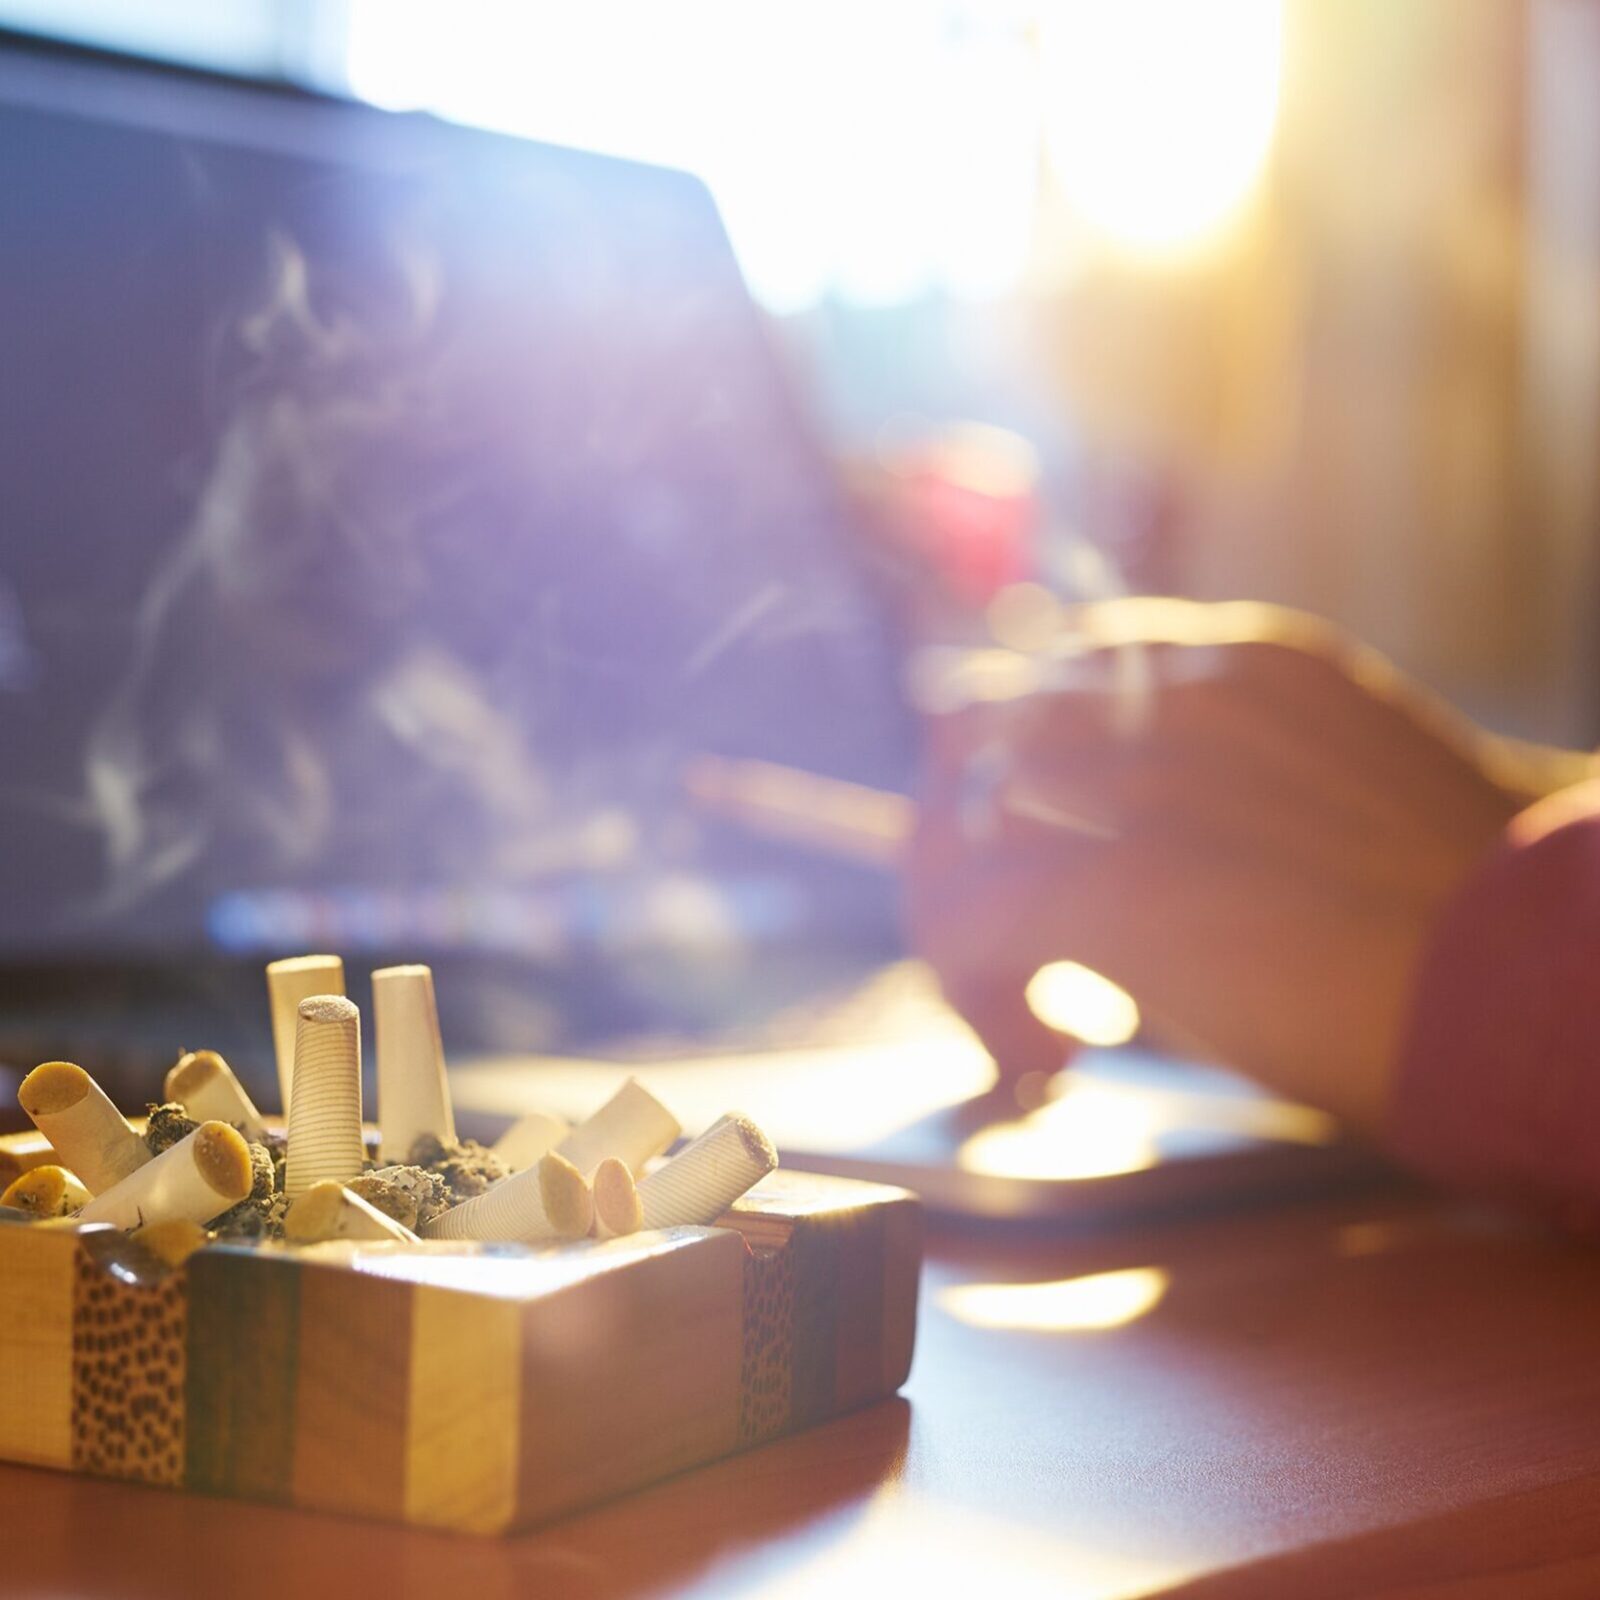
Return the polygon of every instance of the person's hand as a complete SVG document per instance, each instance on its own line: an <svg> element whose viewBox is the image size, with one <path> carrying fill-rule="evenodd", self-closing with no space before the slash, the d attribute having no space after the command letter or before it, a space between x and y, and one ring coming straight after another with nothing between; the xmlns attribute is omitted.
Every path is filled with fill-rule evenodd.
<svg viewBox="0 0 1600 1600"><path fill-rule="evenodd" d="M1307 617L1262 606L1128 600L1085 609L1080 621L1082 650L1054 661L1046 688L933 719L925 790L907 864L906 911L911 939L997 1060L1005 1081L1060 1066L1064 1043L1028 1011L1023 989L1041 965L1068 958L1100 972L1133 993L1151 1030L1173 1046L1235 1066L1282 1093L1371 1128L1381 1120L1414 968L1437 910L1514 813L1539 794L1582 775L1581 758L1524 754L1478 733L1355 643Z"/></svg>

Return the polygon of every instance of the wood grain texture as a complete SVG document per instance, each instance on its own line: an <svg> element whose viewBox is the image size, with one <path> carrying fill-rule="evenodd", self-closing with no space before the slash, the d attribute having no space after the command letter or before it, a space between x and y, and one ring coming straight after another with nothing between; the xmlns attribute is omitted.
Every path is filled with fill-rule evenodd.
<svg viewBox="0 0 1600 1600"><path fill-rule="evenodd" d="M524 1303L424 1285L413 1289L407 1373L409 1396L406 1431L399 1459L403 1467L403 1516L412 1523L483 1533L501 1532L511 1526L517 1517L520 1432L525 1424L522 1389Z"/></svg>
<svg viewBox="0 0 1600 1600"><path fill-rule="evenodd" d="M175 1487L184 1483L188 1297L186 1269L170 1267L120 1230L105 1228L80 1233L74 1259L72 1419L73 1469Z"/></svg>
<svg viewBox="0 0 1600 1600"><path fill-rule="evenodd" d="M720 1220L744 1234L754 1253L749 1290L751 1335L766 1342L782 1338L786 1385L782 1426L804 1427L893 1391L908 1373L914 1344L921 1251L921 1207L905 1191L851 1180L778 1172ZM755 1437L769 1437L774 1428L752 1395L743 1426ZM777 1295L790 1307L791 1325L781 1330L774 1325L772 1300ZM770 1366L757 1381L761 1358L746 1350L751 1380L772 1385Z"/></svg>
<svg viewBox="0 0 1600 1600"><path fill-rule="evenodd" d="M10 1460L60 1467L72 1465L73 1310L75 1297L77 1242L72 1231L25 1225L0 1225L0 1284L4 1284L4 1315L0 1317L0 1455Z"/></svg>
<svg viewBox="0 0 1600 1600"><path fill-rule="evenodd" d="M792 1415L792 1379L794 1348L796 1279L793 1254L786 1249L787 1227L779 1244L753 1244L744 1269L743 1346L741 1365L740 1443L748 1446L776 1436L789 1428Z"/></svg>
<svg viewBox="0 0 1600 1600"><path fill-rule="evenodd" d="M413 1321L416 1297L408 1285L367 1277L334 1265L299 1265L290 1496L297 1505L393 1519L405 1515Z"/></svg>
<svg viewBox="0 0 1600 1600"><path fill-rule="evenodd" d="M745 1245L731 1230L681 1229L664 1236L671 1246L632 1256L645 1236L608 1242L601 1250L616 1252L620 1266L531 1305L525 1315L522 1375L523 1408L518 1520L526 1526L735 1450L739 1437Z"/></svg>
<svg viewBox="0 0 1600 1600"><path fill-rule="evenodd" d="M288 1499L292 1493L295 1440L300 1288L304 1269L290 1258L254 1252L244 1247L223 1246L202 1250L189 1260L190 1306L186 1397L187 1486L207 1492L273 1500Z"/></svg>

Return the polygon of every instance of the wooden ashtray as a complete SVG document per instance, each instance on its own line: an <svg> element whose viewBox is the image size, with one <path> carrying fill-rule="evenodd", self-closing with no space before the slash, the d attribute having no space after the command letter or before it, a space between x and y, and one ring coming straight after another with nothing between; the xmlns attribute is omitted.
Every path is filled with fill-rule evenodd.
<svg viewBox="0 0 1600 1600"><path fill-rule="evenodd" d="M679 1228L540 1250L488 1244L212 1245L173 1268L115 1227L0 1222L0 1278L8 1290L0 1338L0 1458L72 1471L478 1533L509 1533L830 1417L895 1392L910 1371L921 1255L921 1206L904 1190L778 1171L709 1228ZM33 1133L0 1138L0 1173L46 1160L49 1146Z"/></svg>

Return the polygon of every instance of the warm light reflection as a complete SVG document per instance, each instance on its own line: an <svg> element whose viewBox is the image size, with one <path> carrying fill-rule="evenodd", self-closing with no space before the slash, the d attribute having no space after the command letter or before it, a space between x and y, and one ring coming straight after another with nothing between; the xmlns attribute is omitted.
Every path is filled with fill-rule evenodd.
<svg viewBox="0 0 1600 1600"><path fill-rule="evenodd" d="M1013 1600L1125 1600L1162 1593L1193 1575L1193 1568L1165 1552L1157 1541L1128 1540L1091 1505L1075 1506L1066 1493L1044 1521L971 1509L950 1496L890 1482L861 1507L852 1505L828 1523L825 1536L807 1541L798 1558L779 1572L762 1572L759 1587L763 1600L815 1600L819 1596L855 1597L900 1594L939 1596L977 1594Z"/></svg>
<svg viewBox="0 0 1600 1600"><path fill-rule="evenodd" d="M1134 999L1119 986L1090 969L1073 961L1056 961L1039 969L1027 985L1026 1002L1036 1017L1046 1025L1091 1045L1109 1047L1127 1043L1137 1033L1141 1019Z"/></svg>
<svg viewBox="0 0 1600 1600"><path fill-rule="evenodd" d="M1047 89L1045 117L1051 161L1065 198L1086 226L1122 247L1160 255L1202 242L1236 214L1261 173L1276 125L1280 89L1282 0L1117 0L1070 0L1045 11L1041 36Z"/></svg>
<svg viewBox="0 0 1600 1600"><path fill-rule="evenodd" d="M1051 1282L959 1285L943 1290L936 1299L941 1309L960 1321L974 1327L1034 1332L1090 1331L1121 1327L1147 1313L1161 1300L1169 1284L1169 1275L1161 1269L1146 1267L1098 1273Z"/></svg>
<svg viewBox="0 0 1600 1600"><path fill-rule="evenodd" d="M1176 1091L1145 1082L1107 1080L1086 1066L1062 1074L1055 1099L1019 1120L990 1126L969 1137L957 1151L959 1167L981 1175L1041 1181L1084 1181L1146 1170L1161 1158L1163 1138L1179 1141L1193 1150L1198 1140L1215 1149L1235 1147L1239 1141L1260 1140L1316 1146L1332 1143L1339 1131L1334 1119L1317 1109L1265 1098L1254 1092L1227 1094Z"/></svg>
<svg viewBox="0 0 1600 1600"><path fill-rule="evenodd" d="M985 1175L1051 1181L1072 1181L1113 1176L1148 1169L1159 1158L1155 1136L1161 1124L1158 1105L1151 1097L1113 1085L1078 1079L1070 1082L1060 1098L1019 1121L996 1124L969 1137L958 1150L957 1163L964 1170Z"/></svg>

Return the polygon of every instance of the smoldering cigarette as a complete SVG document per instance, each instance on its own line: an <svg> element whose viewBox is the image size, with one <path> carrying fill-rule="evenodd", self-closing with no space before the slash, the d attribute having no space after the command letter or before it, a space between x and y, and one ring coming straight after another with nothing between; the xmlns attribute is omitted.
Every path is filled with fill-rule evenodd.
<svg viewBox="0 0 1600 1600"><path fill-rule="evenodd" d="M237 1130L220 1121L208 1121L103 1193L96 1195L79 1214L80 1222L105 1222L128 1230L158 1221L185 1220L198 1224L206 1224L249 1194L254 1177L248 1144Z"/></svg>
<svg viewBox="0 0 1600 1600"><path fill-rule="evenodd" d="M266 967L274 1048L283 1114L287 1120L291 1104L298 1023L298 1009L302 1000L319 995L344 996L346 989L342 959L334 955L318 954L282 959L271 963Z"/></svg>
<svg viewBox="0 0 1600 1600"><path fill-rule="evenodd" d="M763 835L785 839L829 854L892 870L898 865L916 822L915 804L904 796L770 762L702 754L687 763L682 780L691 797L708 810L742 824Z"/></svg>
<svg viewBox="0 0 1600 1600"><path fill-rule="evenodd" d="M175 1217L152 1222L135 1230L132 1236L161 1261L172 1267L182 1266L191 1255L211 1241L211 1235L203 1225L184 1218Z"/></svg>
<svg viewBox="0 0 1600 1600"><path fill-rule="evenodd" d="M770 1140L754 1122L740 1114L725 1115L670 1160L640 1180L637 1187L644 1229L691 1225L708 1226L716 1222L732 1204L779 1164L777 1154Z"/></svg>
<svg viewBox="0 0 1600 1600"><path fill-rule="evenodd" d="M90 1201L90 1193L73 1173L58 1165L40 1165L23 1172L0 1195L0 1206L23 1210L36 1217L57 1217L73 1215Z"/></svg>
<svg viewBox="0 0 1600 1600"><path fill-rule="evenodd" d="M420 1243L416 1234L336 1181L324 1180L314 1184L290 1205L285 1218L284 1228L286 1240L296 1243L312 1243L335 1239Z"/></svg>
<svg viewBox="0 0 1600 1600"><path fill-rule="evenodd" d="M260 1113L225 1059L216 1051L202 1050L186 1053L167 1074L164 1083L165 1099L182 1103L188 1116L197 1121L218 1120L241 1126L247 1138L259 1143L264 1135Z"/></svg>
<svg viewBox="0 0 1600 1600"><path fill-rule="evenodd" d="M71 1062L46 1062L27 1074L19 1088L19 1102L65 1165L92 1195L108 1191L152 1159L150 1149L85 1070Z"/></svg>
<svg viewBox="0 0 1600 1600"><path fill-rule="evenodd" d="M440 1032L432 971L427 965L404 965L377 970L372 973L374 1025L382 1160L405 1163L418 1136L428 1134L446 1142L455 1142L456 1134Z"/></svg>
<svg viewBox="0 0 1600 1600"><path fill-rule="evenodd" d="M554 1148L572 1132L570 1124L560 1117L541 1112L532 1112L521 1118L503 1133L491 1148L494 1155L513 1173L524 1170L533 1165L546 1153Z"/></svg>
<svg viewBox="0 0 1600 1600"><path fill-rule="evenodd" d="M595 1112L575 1128L556 1147L556 1152L586 1174L592 1174L606 1157L615 1157L636 1173L652 1158L667 1149L682 1131L678 1121L665 1106L638 1081L630 1078Z"/></svg>
<svg viewBox="0 0 1600 1600"><path fill-rule="evenodd" d="M599 1164L592 1179L595 1235L601 1239L626 1235L639 1231L642 1225L642 1208L633 1174L626 1164L615 1158L608 1157Z"/></svg>
<svg viewBox="0 0 1600 1600"><path fill-rule="evenodd" d="M587 1179L572 1163L553 1151L541 1157L536 1166L498 1181L485 1192L445 1212L422 1228L426 1239L528 1242L532 1243L581 1238L589 1232L593 1219L593 1196Z"/></svg>
<svg viewBox="0 0 1600 1600"><path fill-rule="evenodd" d="M321 1180L346 1181L362 1172L365 1154L362 1132L360 1019L357 1006L340 995L317 995L302 1000L298 1005L293 1094L290 1103L284 1189L292 1200Z"/></svg>

